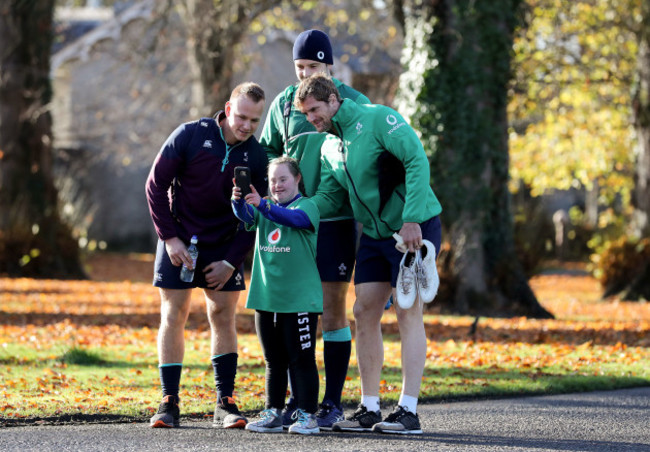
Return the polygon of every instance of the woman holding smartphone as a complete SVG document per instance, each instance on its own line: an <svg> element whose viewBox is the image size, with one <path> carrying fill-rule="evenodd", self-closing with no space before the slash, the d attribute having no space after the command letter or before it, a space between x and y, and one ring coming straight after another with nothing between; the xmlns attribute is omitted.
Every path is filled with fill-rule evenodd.
<svg viewBox="0 0 650 452"><path fill-rule="evenodd" d="M321 283L316 263L316 244L320 215L315 205L300 193L302 178L297 160L287 157L279 157L270 162L268 172L270 200L262 199L252 184L250 193L242 199L240 186L234 185L232 196L233 211L249 230L257 230L251 281L246 307L255 310L256 330L261 343L266 363L266 409L261 412L260 419L247 425L246 429L257 432L282 432L282 415L288 383L287 369L292 382L297 409L293 416L294 423L289 426L289 433L308 434L318 433L319 429L315 414L318 407L319 380L315 356L316 330L323 303Z"/></svg>

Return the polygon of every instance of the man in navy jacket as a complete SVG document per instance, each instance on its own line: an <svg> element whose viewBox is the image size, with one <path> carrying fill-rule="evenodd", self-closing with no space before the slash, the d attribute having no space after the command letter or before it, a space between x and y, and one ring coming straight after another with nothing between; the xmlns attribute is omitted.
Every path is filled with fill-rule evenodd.
<svg viewBox="0 0 650 452"><path fill-rule="evenodd" d="M235 87L224 109L211 118L205 118L180 125L166 140L155 160L146 183L146 194L153 223L159 238L154 269L153 285L159 288L161 299L161 323L158 336L159 367L163 398L158 410L149 423L153 427L179 427L179 389L184 353L184 328L189 314L191 289L197 287L204 291L211 332L211 351L217 395L213 426L227 428L244 428L248 420L240 414L233 397L234 384L237 365L237 339L235 325L236 306L240 291L245 289L243 261L254 244L255 234L245 231L231 209L232 181L236 165L250 167L253 186L266 193L266 154L253 135L259 125L264 107L265 96L260 86L249 82ZM199 253L192 283L181 282L180 272L183 265L194 267L187 248L192 236L197 236Z"/></svg>

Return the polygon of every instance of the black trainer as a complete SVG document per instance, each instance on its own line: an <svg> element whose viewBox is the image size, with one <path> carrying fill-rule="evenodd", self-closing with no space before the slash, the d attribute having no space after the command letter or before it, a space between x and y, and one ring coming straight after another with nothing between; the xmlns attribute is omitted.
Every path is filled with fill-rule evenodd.
<svg viewBox="0 0 650 452"><path fill-rule="evenodd" d="M245 428L248 421L240 412L233 398L231 397L223 397L216 405L213 420L213 427L222 428Z"/></svg>
<svg viewBox="0 0 650 452"><path fill-rule="evenodd" d="M385 420L376 424L372 428L373 433L374 432L396 434L422 434L418 415L409 411L404 407L398 405L391 414L388 415Z"/></svg>
<svg viewBox="0 0 650 452"><path fill-rule="evenodd" d="M285 406L281 413L282 417L282 423L284 429L288 429L294 422L293 415L297 409L297 406L294 399L292 397Z"/></svg>
<svg viewBox="0 0 650 452"><path fill-rule="evenodd" d="M180 416L180 412L178 404L178 399L174 396L169 395L164 397L159 407L157 412L150 420L150 426L153 428L176 428L180 426L179 420Z"/></svg>
<svg viewBox="0 0 650 452"><path fill-rule="evenodd" d="M331 401L326 400L319 406L319 410L316 415L317 420L320 430L331 430L334 423L344 420L343 411L339 408L334 405Z"/></svg>
<svg viewBox="0 0 650 452"><path fill-rule="evenodd" d="M355 432L366 431L371 431L373 425L381 421L381 415L380 411L368 411L366 407L362 404L359 404L357 410L350 416L343 420L336 422L332 425L332 431L338 432L343 431L351 431Z"/></svg>

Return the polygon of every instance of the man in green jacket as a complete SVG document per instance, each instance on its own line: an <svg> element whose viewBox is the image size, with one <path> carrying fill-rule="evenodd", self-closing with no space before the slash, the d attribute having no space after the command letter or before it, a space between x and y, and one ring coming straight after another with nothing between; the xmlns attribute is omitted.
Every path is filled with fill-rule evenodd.
<svg viewBox="0 0 650 452"><path fill-rule="evenodd" d="M356 225L349 203L344 202L326 217L321 216L317 246L317 262L323 290L323 313L321 318L324 344L325 381L326 385L322 403L317 414L320 429L329 430L334 422L342 419L341 395L347 373L351 350L351 332L346 313L346 297L355 261L356 237ZM320 149L327 134L320 133L310 124L302 113L293 106L293 102L298 84L289 86L272 101L259 142L266 150L269 160L284 155L294 158L299 162L305 186L305 196L313 196L320 182ZM293 54L295 71L299 81L317 73L330 74L333 61L332 47L328 35L318 30L307 30L300 34L294 43ZM336 79L332 79L342 96L360 104L370 103L367 97ZM283 413L285 424L291 424L290 416L295 408L290 399Z"/></svg>
<svg viewBox="0 0 650 452"><path fill-rule="evenodd" d="M362 402L353 415L333 425L333 431L359 431L370 430L383 433L422 434L416 409L424 367L427 347L421 303L407 309L395 304L402 348L403 386L397 408L382 421L379 405L380 374L383 362L383 342L380 323L386 300L395 287L405 255L396 249L393 234L398 233L411 254L428 240L439 251L441 238L440 215L442 208L429 184L430 173L428 160L417 134L397 111L382 105L359 105L341 97L333 81L325 75L315 75L302 81L295 96L295 104L319 132L330 132L321 149L322 160L321 179L317 194L312 198L324 216L336 209L348 196L356 220L364 226L355 268L355 294L356 347L362 388Z"/></svg>

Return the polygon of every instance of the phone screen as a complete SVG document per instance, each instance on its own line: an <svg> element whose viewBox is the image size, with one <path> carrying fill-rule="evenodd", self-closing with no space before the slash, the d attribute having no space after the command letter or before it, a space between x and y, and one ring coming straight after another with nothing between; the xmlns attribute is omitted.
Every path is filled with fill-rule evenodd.
<svg viewBox="0 0 650 452"><path fill-rule="evenodd" d="M234 171L235 177L235 185L241 189L241 197L244 198L247 194L251 193L250 184L251 184L250 173L250 169L247 167L236 167Z"/></svg>

